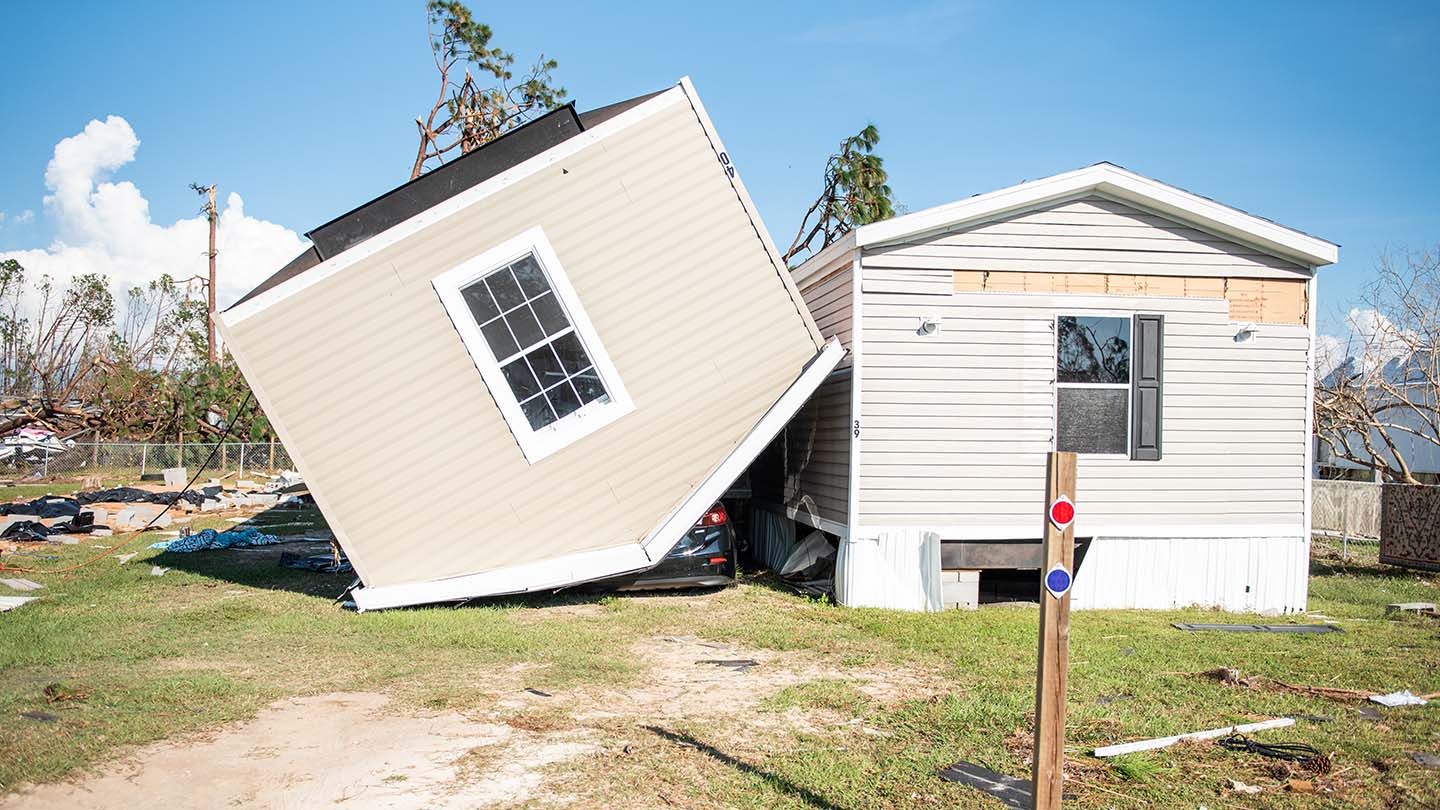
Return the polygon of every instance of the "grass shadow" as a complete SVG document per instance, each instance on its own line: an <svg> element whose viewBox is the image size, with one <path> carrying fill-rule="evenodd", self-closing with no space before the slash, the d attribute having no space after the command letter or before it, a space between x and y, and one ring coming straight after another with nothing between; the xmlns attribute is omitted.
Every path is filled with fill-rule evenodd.
<svg viewBox="0 0 1440 810"><path fill-rule="evenodd" d="M842 810L841 806L836 804L808 789L797 785L784 777L732 756L687 734L647 725L646 730L672 743L690 747L715 760L748 775L760 778L777 790L788 795L796 796L811 806L823 810Z"/></svg>

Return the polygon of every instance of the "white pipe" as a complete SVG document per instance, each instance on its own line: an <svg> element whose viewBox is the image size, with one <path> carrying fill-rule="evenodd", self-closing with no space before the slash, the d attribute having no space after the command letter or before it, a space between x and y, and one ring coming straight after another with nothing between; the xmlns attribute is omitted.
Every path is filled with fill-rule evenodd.
<svg viewBox="0 0 1440 810"><path fill-rule="evenodd" d="M1219 738L1234 733L1243 733L1285 727L1294 725L1295 720L1291 718L1276 718L1270 720L1254 723L1194 732L1178 735L1101 747L1094 750L1093 755L1102 758L1168 747L1181 741Z"/></svg>

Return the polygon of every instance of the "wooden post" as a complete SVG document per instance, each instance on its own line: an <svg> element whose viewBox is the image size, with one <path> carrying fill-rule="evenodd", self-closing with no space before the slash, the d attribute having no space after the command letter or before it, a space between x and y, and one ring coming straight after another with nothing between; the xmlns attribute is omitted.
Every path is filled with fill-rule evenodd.
<svg viewBox="0 0 1440 810"><path fill-rule="evenodd" d="M208 188L207 214L209 226L207 333L207 360L212 365L217 362L216 331L215 317L217 308L216 295L217 274L216 269L216 233L217 229L216 194L216 186L212 183Z"/></svg>
<svg viewBox="0 0 1440 810"><path fill-rule="evenodd" d="M1041 572L1040 613L1033 766L1034 810L1053 810L1060 808L1063 791L1063 767L1068 660L1070 596L1069 579L1065 579L1065 590L1057 598L1047 586L1047 578L1058 563L1073 580L1074 565L1073 510L1055 509L1055 504L1063 498L1073 506L1075 489L1076 454L1052 451L1049 455L1044 516L1043 566Z"/></svg>
<svg viewBox="0 0 1440 810"><path fill-rule="evenodd" d="M275 472L275 440L273 436L269 439L269 463L268 467L271 472Z"/></svg>

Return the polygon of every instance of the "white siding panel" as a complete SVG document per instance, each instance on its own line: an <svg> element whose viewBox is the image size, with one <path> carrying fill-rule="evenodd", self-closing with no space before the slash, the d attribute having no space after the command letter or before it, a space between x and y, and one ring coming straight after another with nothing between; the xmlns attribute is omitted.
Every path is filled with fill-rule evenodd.
<svg viewBox="0 0 1440 810"><path fill-rule="evenodd" d="M850 462L850 415L852 374L848 368L832 374L786 428L784 458L785 471L784 486L785 505L796 512L800 519L817 526L817 519L837 524L847 524Z"/></svg>
<svg viewBox="0 0 1440 810"><path fill-rule="evenodd" d="M1170 609L1196 606L1272 615L1302 612L1306 609L1309 547L1303 536L1250 538L1186 539L1099 537L1092 541L1075 579L1072 602L1075 609Z"/></svg>
<svg viewBox="0 0 1440 810"><path fill-rule="evenodd" d="M1261 324L1256 340L1237 345L1224 300L1012 293L959 293L942 300L930 295L864 294L865 379L860 492L864 525L1008 527L1007 534L1036 534L1045 477L1044 459L1053 442L1053 320L1057 314L1165 314L1163 458L1154 462L1081 456L1077 478L1078 534L1093 536L1129 526L1172 527L1191 536L1206 523L1274 526L1276 535L1302 534L1308 331L1306 327ZM943 316L941 335L921 338L911 326L921 313Z"/></svg>

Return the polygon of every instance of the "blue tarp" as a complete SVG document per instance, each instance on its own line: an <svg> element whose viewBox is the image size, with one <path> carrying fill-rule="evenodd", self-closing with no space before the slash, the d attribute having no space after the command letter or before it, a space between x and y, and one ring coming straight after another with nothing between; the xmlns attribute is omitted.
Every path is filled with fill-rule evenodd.
<svg viewBox="0 0 1440 810"><path fill-rule="evenodd" d="M171 540L152 544L150 548L177 553L185 553L202 550L210 550L234 547L249 547L276 544L282 542L280 537L263 533L253 528L235 528L223 532L207 529L185 536L178 537Z"/></svg>

